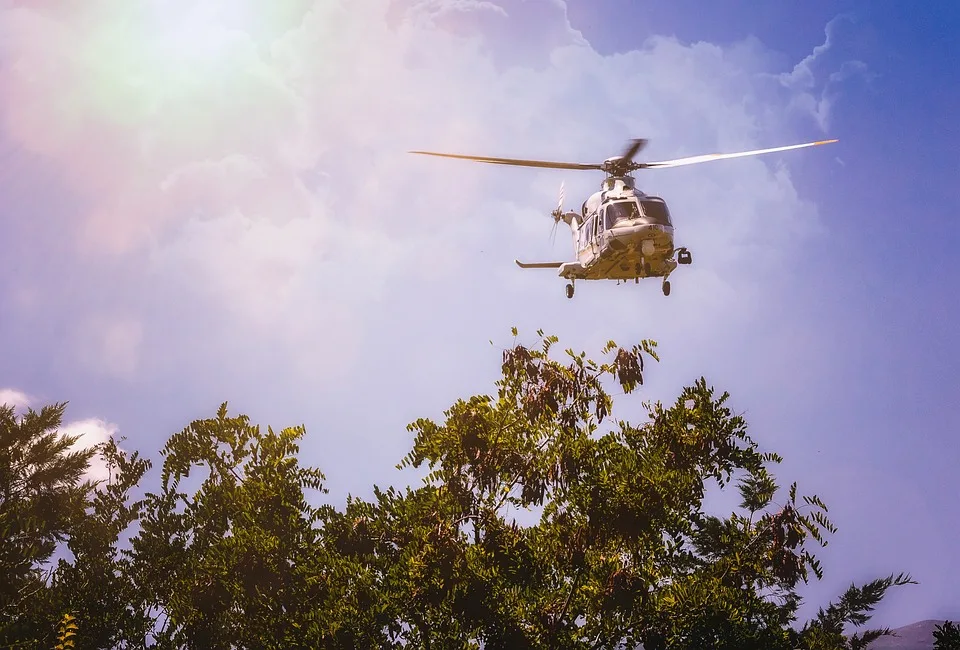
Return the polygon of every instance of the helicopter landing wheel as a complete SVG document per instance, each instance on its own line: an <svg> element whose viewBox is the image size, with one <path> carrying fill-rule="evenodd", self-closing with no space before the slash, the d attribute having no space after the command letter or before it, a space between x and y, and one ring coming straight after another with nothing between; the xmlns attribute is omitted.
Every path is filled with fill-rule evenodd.
<svg viewBox="0 0 960 650"><path fill-rule="evenodd" d="M566 285L566 296L568 299L572 299L575 291L574 286L572 283Z"/></svg>
<svg viewBox="0 0 960 650"><path fill-rule="evenodd" d="M670 294L671 287L670 282L665 280L662 285L662 291L664 296L669 296Z"/></svg>

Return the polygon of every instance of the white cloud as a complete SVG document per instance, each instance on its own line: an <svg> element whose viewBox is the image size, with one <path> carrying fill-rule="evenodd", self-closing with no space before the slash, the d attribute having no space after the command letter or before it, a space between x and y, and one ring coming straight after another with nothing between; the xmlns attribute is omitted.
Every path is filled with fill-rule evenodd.
<svg viewBox="0 0 960 650"><path fill-rule="evenodd" d="M823 68L831 65L823 62L837 46L837 33L843 24L855 22L850 14L841 14L830 21L825 28L825 41L820 45L816 46L810 54L794 66L790 72L784 72L777 75L780 84L790 92L789 108L811 115L824 133L829 129L832 108L839 96L839 85L855 76L860 76L869 80L872 76L864 62L853 59L843 60L837 69L824 74Z"/></svg>
<svg viewBox="0 0 960 650"><path fill-rule="evenodd" d="M10 388L0 388L0 405L4 405L12 407L16 410L21 410L30 407L33 401L28 395L21 391Z"/></svg>
<svg viewBox="0 0 960 650"><path fill-rule="evenodd" d="M614 337L655 336L682 347L669 364L678 378L694 370L704 352L745 339L755 318L778 318L778 291L819 229L816 206L797 193L787 166L778 166L776 156L641 173L639 183L670 202L679 241L694 251L694 265L675 274L673 296L663 300L656 282L636 286L586 285L568 302L556 273L517 270L512 259L570 259L569 235L562 228L551 246L549 217L561 179L574 209L600 182L600 174L514 169L410 156L409 148L594 161L616 154L630 137L651 137L645 156L653 159L803 141L811 134L792 125L786 109L811 91L800 68L784 74L794 82L770 92L769 53L754 39L730 47L655 37L626 53L603 57L568 24L563 2L507 2L465 13L463 3L317 2L276 22L196 23L220 41L217 51L165 56L163 26L151 27L128 2L102 0L63 11L20 7L0 14L18 64L0 69L0 88L11 104L4 114L6 137L51 162L79 195L74 221L49 221L50 231L76 233L82 249L71 253L70 286L58 298L79 323L68 346L87 367L135 383L161 374L182 393L262 395L252 386L266 382L302 409L312 409L320 389L350 400L377 389L393 404L404 404L427 391L423 357L443 350L436 372L450 389L476 390L476 378L462 370L490 354L483 343L517 325L555 330L577 346ZM388 468L406 440L374 445ZM352 467L356 441L338 438L336 445ZM443 21L422 20L423 11L444 13ZM385 405L381 412L407 415L406 407ZM782 156L819 156L814 149Z"/></svg>
<svg viewBox="0 0 960 650"><path fill-rule="evenodd" d="M65 423L58 429L61 436L76 436L80 437L72 448L79 450L88 448L106 442L117 433L118 427L101 419L92 418ZM0 388L0 405L12 406L20 411L34 405L35 400L19 390L8 388ZM91 464L85 477L96 481L105 480L109 477L109 472L102 459L98 454L91 459Z"/></svg>
<svg viewBox="0 0 960 650"><path fill-rule="evenodd" d="M143 335L143 324L135 317L120 311L104 312L94 312L81 320L75 336L75 352L78 359L90 368L113 376L130 378L138 371Z"/></svg>
<svg viewBox="0 0 960 650"><path fill-rule="evenodd" d="M434 17L448 15L452 13L462 13L488 11L505 18L509 16L503 7L493 2L482 0L420 0L413 8L416 12Z"/></svg>
<svg viewBox="0 0 960 650"><path fill-rule="evenodd" d="M70 422L60 427L59 432L62 436L80 436L72 448L76 450L86 449L109 441L117 432L117 426L101 419L93 418ZM98 453L91 458L90 466L84 478L96 481L105 481L109 479L109 470Z"/></svg>
<svg viewBox="0 0 960 650"><path fill-rule="evenodd" d="M688 378L709 351L745 340L757 318L775 318L779 290L820 228L816 207L797 193L788 169L775 156L637 174L642 187L669 200L680 242L694 250L694 264L675 273L673 296L663 300L656 281L622 287L586 283L572 302L563 298L563 282L551 271L520 271L512 261L570 259L570 237L561 226L551 246L549 214L561 180L572 208L598 186L600 174L516 169L410 156L409 148L590 161L616 154L629 137L650 137L649 159L786 144L808 138L785 118L789 104L810 91L797 70L785 96L770 91L769 53L754 39L728 47L657 37L616 56L599 55L567 21L563 2L498 2L501 11L466 11L451 3L317 2L271 32L237 31L215 60L157 59L158 36L133 20L109 21L120 0L100 0L97 22L78 4L69 14L23 9L0 16L0 24L16 22L18 66L0 71L0 86L15 102L6 122L6 137L54 162L84 198L76 221L55 226L80 235L72 294L61 298L77 316L71 351L89 369L131 382L163 373L180 390L234 400L237 394L260 395L254 384L268 382L304 410L319 389L354 399L374 385L401 404L427 393L424 356L444 350L435 372L450 387L477 390L467 366L485 367L486 341L516 325L557 331L575 346L648 335L684 350L670 355L668 386ZM375 448L388 468L406 443L399 438ZM452 7L439 25L418 17ZM347 459L354 443L336 438ZM819 156L811 150L782 156ZM117 62L118 42L128 48Z"/></svg>

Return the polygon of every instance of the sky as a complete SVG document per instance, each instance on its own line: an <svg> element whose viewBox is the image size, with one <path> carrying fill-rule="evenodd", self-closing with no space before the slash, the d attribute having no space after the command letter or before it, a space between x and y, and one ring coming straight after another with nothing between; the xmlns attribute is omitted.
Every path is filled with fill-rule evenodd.
<svg viewBox="0 0 960 650"><path fill-rule="evenodd" d="M960 529L957 398L960 381L958 318L960 115L960 5L942 0L916 5L885 0L788 3L602 0L292 0L267 4L252 0L89 0L55 3L0 0L0 401L24 407L69 400L65 429L92 443L112 435L156 461L166 438L197 418L212 417L223 400L263 425L307 427L301 458L326 472L332 502L418 479L394 469L413 441L405 425L420 417L438 418L458 398L492 391L512 325L531 343L538 328L595 355L609 338L623 345L655 338L661 356L640 396L617 403L617 416L641 418L643 398L672 401L681 387L702 376L730 397L761 447L786 457L776 475L822 497L839 531L820 553L827 577L805 589L807 616L854 582L905 570L922 584L892 591L873 621L893 627L928 618L960 618L960 566L953 551ZM693 251L694 263L675 272L671 297L662 297L659 284L580 283L572 301L553 270L520 270L512 262L572 259L568 233L549 238L560 182L573 209L602 181L600 173L508 168L408 155L412 149L588 162L601 162L638 136L651 140L641 159L654 160L840 138L831 146L636 174L640 187L669 201L679 243Z"/></svg>

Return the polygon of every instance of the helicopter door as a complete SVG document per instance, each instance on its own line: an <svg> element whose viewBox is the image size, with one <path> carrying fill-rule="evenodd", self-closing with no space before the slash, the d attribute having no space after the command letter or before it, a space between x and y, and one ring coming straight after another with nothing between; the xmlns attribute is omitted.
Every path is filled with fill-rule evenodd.
<svg viewBox="0 0 960 650"><path fill-rule="evenodd" d="M599 254L604 228L604 221L607 208L603 207L596 212L593 219L594 224L593 229L593 236L591 242L592 245L591 250L595 255Z"/></svg>
<svg viewBox="0 0 960 650"><path fill-rule="evenodd" d="M599 248L599 240L601 233L600 225L602 224L602 210L599 209L588 217L584 226L584 244L581 250L581 259L582 263L588 263L598 254Z"/></svg>
<svg viewBox="0 0 960 650"><path fill-rule="evenodd" d="M577 253L578 260L583 264L588 264L594 253L594 245L598 213L588 214L578 230Z"/></svg>

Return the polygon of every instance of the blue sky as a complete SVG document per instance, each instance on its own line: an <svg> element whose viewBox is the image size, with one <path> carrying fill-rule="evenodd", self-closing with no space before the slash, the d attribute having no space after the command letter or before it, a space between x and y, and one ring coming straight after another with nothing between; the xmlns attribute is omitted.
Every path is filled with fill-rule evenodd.
<svg viewBox="0 0 960 650"><path fill-rule="evenodd" d="M22 404L69 400L71 425L97 439L112 432L154 459L166 436L226 401L263 424L308 426L304 457L327 472L334 500L404 479L393 467L409 448L408 421L439 415L455 398L490 390L513 324L530 337L541 326L570 346L596 351L609 337L626 344L648 336L661 342L662 363L650 371L647 396L666 400L700 375L731 394L761 445L787 457L778 475L824 497L840 530L822 554L828 577L808 590L813 609L856 581L903 570L922 582L891 594L876 622L894 626L925 618L960 618L960 569L949 559L960 529L960 483L956 471L958 361L957 302L960 145L960 48L953 37L960 14L955 3L809 2L793 5L753 2L574 0L291 2L276 10L256 2L183 2L196 12L147 14L114 0L40 10L17 0L0 0L0 371L0 390ZM841 139L830 147L639 174L642 187L669 200L681 241L694 251L694 265L679 270L667 300L656 285L583 285L569 302L553 272L519 271L512 259L565 259L571 252L564 232L551 244L549 218L561 179L572 205L601 181L594 174L496 168L407 156L409 148L590 161L617 154L630 137L650 137L649 159L804 142L828 136ZM617 407L626 416L640 415L639 399Z"/></svg>

